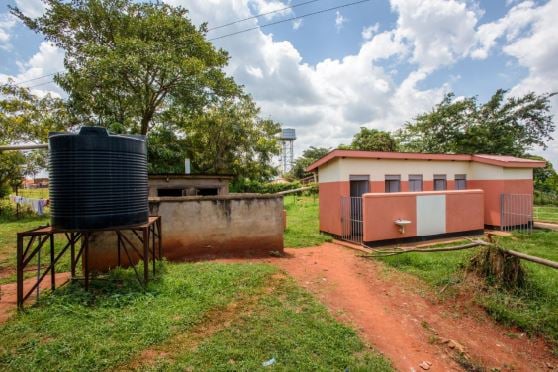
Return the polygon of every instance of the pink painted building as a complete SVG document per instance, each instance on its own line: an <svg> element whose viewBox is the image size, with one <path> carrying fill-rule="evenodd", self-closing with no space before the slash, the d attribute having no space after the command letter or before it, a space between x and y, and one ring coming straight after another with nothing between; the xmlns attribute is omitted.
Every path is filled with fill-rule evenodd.
<svg viewBox="0 0 558 372"><path fill-rule="evenodd" d="M320 230L339 237L350 237L371 245L383 242L428 238L452 234L457 235L480 232L487 226L497 227L532 223L533 168L544 167L544 162L507 156L485 155L435 154L334 150L311 165L306 170L316 173L319 182Z"/></svg>

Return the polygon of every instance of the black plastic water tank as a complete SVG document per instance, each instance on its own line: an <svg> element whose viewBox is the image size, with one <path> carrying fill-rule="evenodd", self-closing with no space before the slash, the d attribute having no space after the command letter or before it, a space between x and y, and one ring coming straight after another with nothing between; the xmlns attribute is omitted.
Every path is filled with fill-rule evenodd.
<svg viewBox="0 0 558 372"><path fill-rule="evenodd" d="M64 230L87 229L98 229L131 226L147 222L149 214L148 203L147 152L145 136L110 135L103 127L82 127L79 134L65 133L49 133L49 187L51 215L51 226Z"/></svg>

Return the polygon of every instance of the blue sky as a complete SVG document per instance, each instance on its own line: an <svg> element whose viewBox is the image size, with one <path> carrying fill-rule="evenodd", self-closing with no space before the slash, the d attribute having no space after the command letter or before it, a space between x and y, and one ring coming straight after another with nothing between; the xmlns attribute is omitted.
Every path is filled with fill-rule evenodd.
<svg viewBox="0 0 558 372"><path fill-rule="evenodd" d="M509 89L511 95L519 95L531 90L540 93L558 89L558 72L554 62L558 59L558 25L553 19L558 12L558 0L545 1L403 0L374 0L305 18L300 22L289 22L214 41L215 45L229 51L231 60L227 71L243 84L262 108L262 114L297 130L299 138L295 145L298 154L307 146L335 146L340 143L347 143L360 126L390 130L395 130L418 113L428 110L447 92L452 91L458 96L477 96L483 102L498 88ZM46 42L7 14L7 9L3 4L0 11L0 79L11 77L18 81L28 80L63 69L63 52ZM170 3L188 8L194 23L208 22L210 28L253 15L304 2L300 0L165 0ZM309 4L212 31L208 34L210 38L352 2L354 0L320 0ZM7 0L8 4L17 5L28 15L39 16L43 10L40 0ZM63 92L45 77L28 83L37 94L50 92L64 96ZM558 141L553 141L545 152L538 148L532 150L549 158L558 166ZM558 113L558 101L554 99L552 111Z"/></svg>

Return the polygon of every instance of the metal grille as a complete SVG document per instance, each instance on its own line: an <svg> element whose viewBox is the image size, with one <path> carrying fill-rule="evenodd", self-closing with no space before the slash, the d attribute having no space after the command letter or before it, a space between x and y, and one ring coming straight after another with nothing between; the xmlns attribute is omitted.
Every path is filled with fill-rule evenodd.
<svg viewBox="0 0 558 372"><path fill-rule="evenodd" d="M530 194L501 194L501 230L506 231L516 230L522 233L531 233L533 222L533 196Z"/></svg>
<svg viewBox="0 0 558 372"><path fill-rule="evenodd" d="M340 207L341 211L341 220L342 232L341 239L361 244L363 240L363 226L362 203L362 197L341 197L341 203Z"/></svg>

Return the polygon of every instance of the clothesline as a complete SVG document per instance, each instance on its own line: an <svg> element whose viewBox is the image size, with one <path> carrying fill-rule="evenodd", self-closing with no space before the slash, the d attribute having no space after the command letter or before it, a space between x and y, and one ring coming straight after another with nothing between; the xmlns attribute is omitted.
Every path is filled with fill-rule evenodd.
<svg viewBox="0 0 558 372"><path fill-rule="evenodd" d="M29 206L32 210L40 216L44 215L44 209L49 203L49 199L45 199L29 198L21 196L14 195L10 195L10 200L17 204Z"/></svg>

